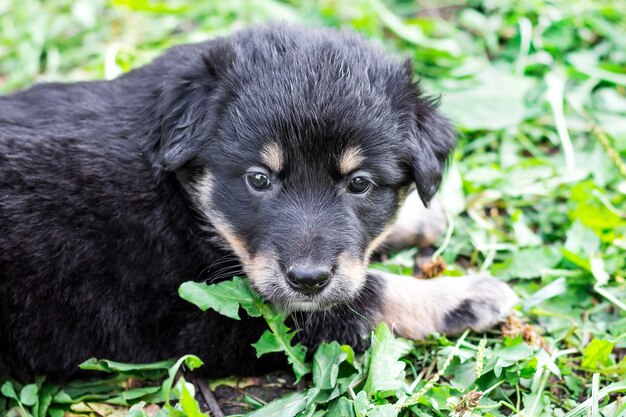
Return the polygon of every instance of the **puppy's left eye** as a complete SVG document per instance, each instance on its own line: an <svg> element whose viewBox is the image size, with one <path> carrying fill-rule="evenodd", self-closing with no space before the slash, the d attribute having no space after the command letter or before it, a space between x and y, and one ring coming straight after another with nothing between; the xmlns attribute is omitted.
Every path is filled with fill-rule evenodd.
<svg viewBox="0 0 626 417"><path fill-rule="evenodd" d="M348 185L348 191L354 194L363 194L369 190L371 186L372 182L368 179L362 176L357 176L352 178Z"/></svg>
<svg viewBox="0 0 626 417"><path fill-rule="evenodd" d="M256 191L265 191L270 190L272 186L271 182L269 178L266 174L259 172L249 173L246 177L246 181L251 188Z"/></svg>

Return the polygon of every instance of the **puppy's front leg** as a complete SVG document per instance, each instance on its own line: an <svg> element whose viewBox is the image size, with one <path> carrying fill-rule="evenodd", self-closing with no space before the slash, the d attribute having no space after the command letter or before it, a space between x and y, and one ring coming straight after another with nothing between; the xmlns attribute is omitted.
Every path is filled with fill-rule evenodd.
<svg viewBox="0 0 626 417"><path fill-rule="evenodd" d="M517 296L504 282L487 275L479 275L459 277L444 277L426 280L374 271L368 273L378 276L384 284L380 321L389 325L397 335L413 339L420 339L432 333L457 334L465 329L484 330L503 320L518 301Z"/></svg>

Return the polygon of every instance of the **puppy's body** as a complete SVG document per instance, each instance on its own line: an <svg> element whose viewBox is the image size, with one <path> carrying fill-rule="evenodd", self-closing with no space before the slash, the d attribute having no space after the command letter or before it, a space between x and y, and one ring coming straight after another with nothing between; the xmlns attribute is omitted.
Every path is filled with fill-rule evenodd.
<svg viewBox="0 0 626 417"><path fill-rule="evenodd" d="M222 258L225 252L201 239L206 233L200 230L173 177L154 166L144 155L153 145L148 143L150 125L143 120L145 90L133 86L144 79L141 73L131 73L126 78L107 83L49 84L0 99L0 176L1 180L0 217L2 231L0 237L0 358L13 370L62 375L74 373L78 361L91 356L115 357L121 360L150 361L172 356L177 352L178 330L197 315L195 309L177 297L177 286L186 279L199 279L204 269ZM225 340L224 354L229 355L239 346L238 337L247 338L250 332L230 333L233 323L210 313L206 317L219 340ZM225 360L226 364L240 364L239 360Z"/></svg>
<svg viewBox="0 0 626 417"><path fill-rule="evenodd" d="M265 324L250 318L236 322L212 312L202 313L178 297L177 288L186 280L222 280L245 272L264 298L292 309L314 310L299 337L310 346L331 338L358 346L377 320L396 325L403 311L437 305L437 286L422 300L420 283L406 284L416 303L412 307L388 285L388 277L364 271L371 252L381 242L412 179L424 200L429 200L439 184L443 163L453 143L446 123L412 85L410 70L352 34L321 30L267 27L252 29L227 39L175 48L154 63L112 81L41 85L0 99L0 359L0 364L16 376L31 377L40 373L63 379L75 375L77 364L92 356L122 361L147 362L190 353L200 354L206 363L204 370L213 376L261 372L280 365L280 355L258 363L250 346L261 334ZM497 320L511 302L457 291L432 314L415 314L399 333L418 338L432 331L455 331L468 326L483 327ZM492 303L490 313L472 307L468 297L479 303ZM511 295L495 281L486 279L496 293ZM361 184L368 181L366 192L355 193L352 179ZM311 271L325 282L310 286ZM264 177L272 186L256 189L257 181ZM446 293L450 284L442 283L438 291Z"/></svg>

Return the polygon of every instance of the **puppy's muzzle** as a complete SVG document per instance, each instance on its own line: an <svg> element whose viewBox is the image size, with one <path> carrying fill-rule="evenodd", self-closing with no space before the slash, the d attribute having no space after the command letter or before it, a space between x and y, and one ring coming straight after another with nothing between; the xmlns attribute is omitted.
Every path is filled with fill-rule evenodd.
<svg viewBox="0 0 626 417"><path fill-rule="evenodd" d="M287 282L292 289L301 293L309 295L317 294L327 286L330 281L331 273L331 269L322 265L300 264L293 264L287 271Z"/></svg>

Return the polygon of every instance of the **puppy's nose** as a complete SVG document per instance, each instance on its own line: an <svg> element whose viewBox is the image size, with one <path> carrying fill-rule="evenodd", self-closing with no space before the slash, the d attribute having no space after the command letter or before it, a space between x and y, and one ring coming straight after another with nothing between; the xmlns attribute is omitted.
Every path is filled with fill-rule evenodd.
<svg viewBox="0 0 626 417"><path fill-rule="evenodd" d="M288 283L296 291L306 294L314 294L319 292L328 284L330 277L330 269L323 266L309 265L293 265L287 272Z"/></svg>

